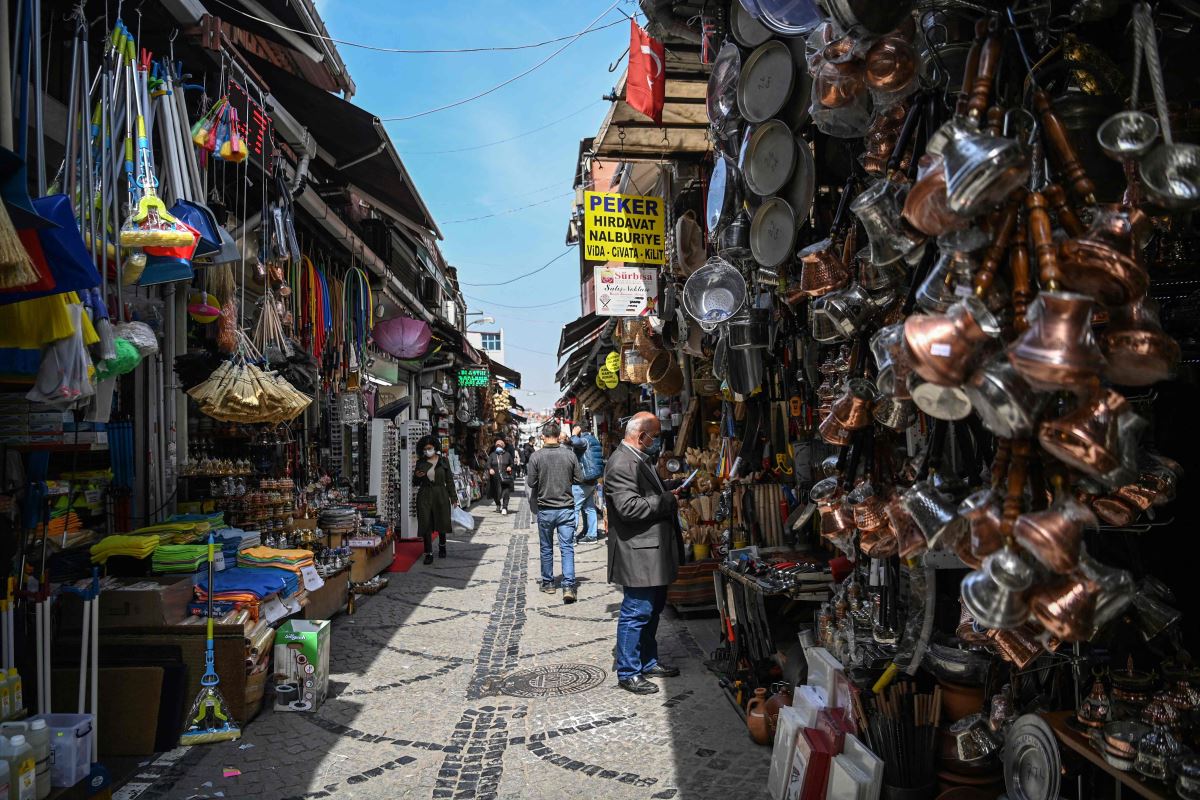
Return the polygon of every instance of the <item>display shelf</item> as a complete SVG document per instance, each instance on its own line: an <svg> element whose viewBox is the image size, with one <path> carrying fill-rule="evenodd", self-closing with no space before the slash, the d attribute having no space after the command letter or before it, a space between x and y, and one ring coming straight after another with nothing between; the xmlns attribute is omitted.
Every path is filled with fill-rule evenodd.
<svg viewBox="0 0 1200 800"><path fill-rule="evenodd" d="M1043 715L1059 742L1085 759L1101 771L1147 800L1171 800L1176 796L1166 783L1149 781L1135 772L1124 772L1108 764L1100 753L1092 748L1086 735L1071 728L1068 722L1074 715L1071 710L1050 712Z"/></svg>

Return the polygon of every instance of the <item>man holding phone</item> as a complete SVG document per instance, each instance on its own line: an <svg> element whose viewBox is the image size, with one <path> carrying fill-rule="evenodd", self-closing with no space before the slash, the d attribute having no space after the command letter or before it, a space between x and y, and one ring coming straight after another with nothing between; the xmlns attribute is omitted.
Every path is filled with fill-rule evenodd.
<svg viewBox="0 0 1200 800"><path fill-rule="evenodd" d="M676 491L669 491L654 467L661 452L660 424L654 413L642 412L633 416L626 425L624 439L609 458L604 479L609 535L608 581L623 586L624 594L617 625L617 674L619 687L636 694L651 694L660 691L647 677L673 677L679 675L679 669L659 663L656 636L659 619L666 602L668 586L676 579L684 554L682 537L678 522Z"/></svg>

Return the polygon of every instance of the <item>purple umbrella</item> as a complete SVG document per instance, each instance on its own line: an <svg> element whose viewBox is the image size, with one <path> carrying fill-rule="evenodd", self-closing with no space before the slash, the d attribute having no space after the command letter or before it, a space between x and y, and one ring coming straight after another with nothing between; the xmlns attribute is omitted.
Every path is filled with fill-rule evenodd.
<svg viewBox="0 0 1200 800"><path fill-rule="evenodd" d="M397 317L376 323L372 335L376 345L394 357L401 359L413 359L423 357L427 352L431 342L431 327L424 321L406 317Z"/></svg>

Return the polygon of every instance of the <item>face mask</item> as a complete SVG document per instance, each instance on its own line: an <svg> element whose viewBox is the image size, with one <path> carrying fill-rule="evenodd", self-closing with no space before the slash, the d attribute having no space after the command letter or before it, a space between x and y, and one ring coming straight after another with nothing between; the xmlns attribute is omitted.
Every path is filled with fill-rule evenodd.
<svg viewBox="0 0 1200 800"><path fill-rule="evenodd" d="M662 441L661 437L655 437L648 446L647 445L643 452L651 459L657 459L662 451Z"/></svg>
<svg viewBox="0 0 1200 800"><path fill-rule="evenodd" d="M431 449L426 449L423 451L425 457L429 458L435 456L435 450Z"/></svg>
<svg viewBox="0 0 1200 800"><path fill-rule="evenodd" d="M501 453L505 451L505 448L502 446L498 446L494 449L497 453Z"/></svg>

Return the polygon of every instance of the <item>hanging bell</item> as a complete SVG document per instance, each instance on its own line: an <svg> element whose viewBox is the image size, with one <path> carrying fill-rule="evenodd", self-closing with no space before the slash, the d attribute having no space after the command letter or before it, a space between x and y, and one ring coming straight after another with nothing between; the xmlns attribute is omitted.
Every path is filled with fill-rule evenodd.
<svg viewBox="0 0 1200 800"><path fill-rule="evenodd" d="M1061 282L1066 289L1091 296L1095 301L1109 306L1126 304L1137 300L1145 294L1150 280L1141 263L1141 248L1150 232L1149 218L1138 209L1124 206L1103 206L1098 212L1088 230L1081 236L1063 241L1060 251Z"/></svg>
<svg viewBox="0 0 1200 800"><path fill-rule="evenodd" d="M851 202L850 210L859 218L866 230L870 244L873 262L880 264L890 264L903 258L923 243L924 237L908 229L901 216L903 187L886 180L876 182Z"/></svg>
<svg viewBox="0 0 1200 800"><path fill-rule="evenodd" d="M929 313L945 313L952 304L973 293L974 274L979 265L979 260L975 254L989 244L988 237L977 229L973 228L946 234L938 238L939 255L925 280L918 289L915 303L923 310Z"/></svg>
<svg viewBox="0 0 1200 800"><path fill-rule="evenodd" d="M1053 391L1066 390L1082 394L1087 392L1097 385L1104 360L1091 328L1092 298L1082 294L1042 291L1027 312L1028 328L1008 349L1009 360L1030 386L1039 391Z"/></svg>
<svg viewBox="0 0 1200 800"><path fill-rule="evenodd" d="M952 305L945 314L908 316L904 324L904 335L914 371L928 382L944 386L956 386L963 382L980 353L1000 336L998 321L977 297L969 296Z"/></svg>
<svg viewBox="0 0 1200 800"><path fill-rule="evenodd" d="M1107 362L1103 371L1104 377L1115 384L1130 386L1147 386L1173 377L1180 359L1180 345L1163 331L1159 322L1158 305L1152 298L1144 297L1132 305L1110 309L1109 324L1100 337L1100 346Z"/></svg>

